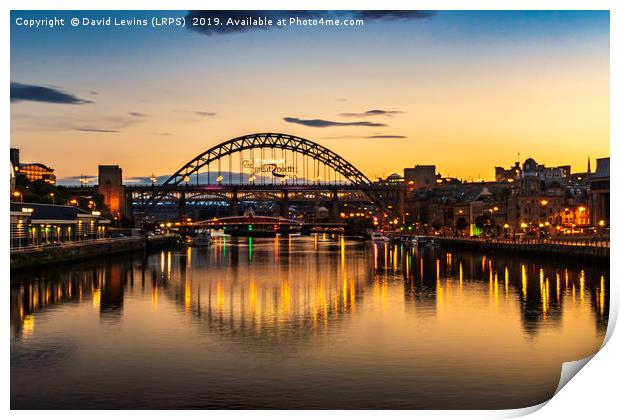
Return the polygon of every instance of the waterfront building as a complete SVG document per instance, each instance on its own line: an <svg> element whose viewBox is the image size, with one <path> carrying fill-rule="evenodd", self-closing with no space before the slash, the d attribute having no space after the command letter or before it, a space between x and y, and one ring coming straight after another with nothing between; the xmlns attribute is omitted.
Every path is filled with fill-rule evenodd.
<svg viewBox="0 0 620 420"><path fill-rule="evenodd" d="M76 207L68 206L31 203L10 202L10 246L13 248L36 245L52 244L99 239L106 237L110 221L100 216L99 212L89 213Z"/></svg>
<svg viewBox="0 0 620 420"><path fill-rule="evenodd" d="M56 177L54 173L54 169L42 163L22 163L20 160L20 153L18 148L10 148L10 158L12 166L15 172L18 173L24 174L30 182L33 182L41 180L54 185L56 184Z"/></svg>
<svg viewBox="0 0 620 420"><path fill-rule="evenodd" d="M115 219L120 219L121 216L126 215L126 209L125 188L123 184L122 169L117 165L99 165L98 172L98 193L104 196L104 202L110 213Z"/></svg>
<svg viewBox="0 0 620 420"><path fill-rule="evenodd" d="M448 234L460 234L473 235L480 234L487 224L489 230L494 230L496 235L498 228L489 226L504 226L506 219L506 198L509 193L509 183L486 182L472 183L441 182L434 188L416 189L408 193L406 208L406 224L421 232L441 231Z"/></svg>
<svg viewBox="0 0 620 420"><path fill-rule="evenodd" d="M565 234L591 234L593 226L607 227L609 223L609 158L597 159L597 172L571 173L571 166L546 167L529 157L521 166L518 161L510 168L495 167L495 182L475 182L463 183L454 178L450 179L436 175L434 186L425 188L414 185L408 189L406 201L406 222L411 228L423 232L437 232L476 235L484 234L498 236L511 237L529 234L539 236ZM409 177L412 181L415 173L405 172Z"/></svg>
<svg viewBox="0 0 620 420"><path fill-rule="evenodd" d="M54 169L41 163L20 163L18 172L23 174L27 177L29 181L34 182L40 180L55 185L56 183L56 177L54 173Z"/></svg>
<svg viewBox="0 0 620 420"><path fill-rule="evenodd" d="M610 157L596 159L596 170L589 180L590 187L592 219L598 228L608 229L610 222Z"/></svg>

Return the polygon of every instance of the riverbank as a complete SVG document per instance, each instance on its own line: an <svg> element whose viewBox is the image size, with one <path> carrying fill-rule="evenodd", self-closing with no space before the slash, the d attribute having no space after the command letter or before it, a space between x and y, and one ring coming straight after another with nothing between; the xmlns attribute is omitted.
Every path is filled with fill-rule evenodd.
<svg viewBox="0 0 620 420"><path fill-rule="evenodd" d="M548 241L530 241L524 242L505 240L494 240L467 238L437 237L431 239L446 248L459 249L467 249L477 251L491 251L504 252L525 255L530 255L552 257L561 257L587 259L591 259L609 262L610 256L610 247L590 244L572 243L563 243Z"/></svg>
<svg viewBox="0 0 620 420"><path fill-rule="evenodd" d="M86 259L122 253L142 252L149 249L170 245L176 243L177 235L158 235L146 238L142 236L118 238L111 238L82 242L75 242L45 246L31 247L11 250L10 257L10 267L11 271L30 269Z"/></svg>

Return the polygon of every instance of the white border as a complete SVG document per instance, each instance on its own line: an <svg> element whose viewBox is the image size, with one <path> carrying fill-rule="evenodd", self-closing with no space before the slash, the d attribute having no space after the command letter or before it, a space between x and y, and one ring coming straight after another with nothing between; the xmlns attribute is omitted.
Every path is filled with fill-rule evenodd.
<svg viewBox="0 0 620 420"><path fill-rule="evenodd" d="M10 112L9 93L10 67L9 60L10 10L152 10L221 9L288 9L311 10L411 9L440 10L611 10L611 149L616 150L618 111L618 77L620 70L618 63L618 35L620 8L618 1L604 0L427 0L412 1L384 0L379 1L361 0L357 1L297 0L293 5L291 1L275 0L254 1L244 0L228 0L218 3L194 0L161 1L117 0L56 0L52 2L43 0L4 0L2 4L4 23L1 29L0 36L3 60L0 72L4 81L0 88L4 99L1 103L2 117L2 140L6 151L9 141ZM611 297L609 326L604 347L581 372L576 380L572 380L544 409L536 412L532 417L545 418L592 418L597 416L608 418L617 411L616 374L620 374L618 356L620 347L617 337L609 340L617 319L619 293L616 284L617 264L611 264ZM380 412L372 411L349 413L338 411L327 411L319 413L283 411L275 412L221 411L208 414L223 419L251 416L274 419L296 417L309 419L318 416L340 417L350 415L372 419L378 415L393 418L403 418L413 415L428 418L460 417L473 419L511 417L527 414L541 407L533 407L528 409L497 411L387 411ZM9 410L10 402L9 346L10 342L9 321L5 318L2 331L5 342L3 349L2 402L5 410ZM1 234L5 239L2 243L2 255L6 281L4 291L0 296L7 317L9 306L9 272L8 223L0 224ZM109 414L100 411L87 413L73 411L40 413L24 412L11 412L11 416L27 418L34 415L68 418L80 418L86 415L95 418L103 418ZM200 412L176 412L162 411L143 414L163 418L171 415L193 417L205 416ZM0 173L0 187L4 198L9 196L8 171ZM6 218L8 212L8 200L1 200L0 205ZM117 414L124 417L144 415L127 411L121 411ZM618 208L615 194L611 200L613 215ZM617 230L612 227L612 241L618 240ZM612 165L612 178L617 179L616 165ZM612 248L612 262L619 254Z"/></svg>

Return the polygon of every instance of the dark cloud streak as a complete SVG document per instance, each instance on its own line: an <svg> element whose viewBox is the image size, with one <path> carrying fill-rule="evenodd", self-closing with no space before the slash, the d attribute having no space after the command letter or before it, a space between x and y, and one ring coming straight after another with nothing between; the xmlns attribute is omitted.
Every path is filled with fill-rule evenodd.
<svg viewBox="0 0 620 420"><path fill-rule="evenodd" d="M344 136L340 136L322 137L323 140L333 140L354 139L406 139L408 136L400 135L376 135L362 136L346 135Z"/></svg>
<svg viewBox="0 0 620 420"><path fill-rule="evenodd" d="M373 135L371 136L367 136L363 138L370 139L406 139L407 137L408 136L400 135Z"/></svg>
<svg viewBox="0 0 620 420"><path fill-rule="evenodd" d="M107 129L91 128L77 128L74 130L84 132L103 133L117 133L120 131L116 130Z"/></svg>
<svg viewBox="0 0 620 420"><path fill-rule="evenodd" d="M310 127L321 128L341 126L352 126L375 127L381 127L386 126L386 124L380 123L376 123L367 121L345 122L341 122L331 121L320 119L302 119L291 117L284 117L283 120L289 123L293 123Z"/></svg>
<svg viewBox="0 0 620 420"><path fill-rule="evenodd" d="M376 116L388 116L390 117L401 113L402 115L403 111L392 111L377 109L373 109L375 110L371 110L361 113L340 113L339 115L343 117L351 117L360 118Z"/></svg>
<svg viewBox="0 0 620 420"><path fill-rule="evenodd" d="M10 82L10 102L28 101L49 103L58 104L68 104L77 105L93 103L93 101L81 99L71 94L63 92L58 89L50 87L36 85L32 85L15 82Z"/></svg>

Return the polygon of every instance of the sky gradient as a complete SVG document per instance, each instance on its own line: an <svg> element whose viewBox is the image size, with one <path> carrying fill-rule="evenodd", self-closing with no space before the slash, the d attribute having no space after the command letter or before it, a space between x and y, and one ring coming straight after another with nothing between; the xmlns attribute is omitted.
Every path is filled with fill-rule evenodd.
<svg viewBox="0 0 620 420"><path fill-rule="evenodd" d="M417 164L436 164L443 176L492 179L494 165L506 166L531 156L548 166L570 164L574 171L586 170L587 157L609 157L609 13L604 11L469 12L443 11L428 15L399 17L368 14L364 27L299 27L208 33L180 28L102 28L64 27L33 29L15 25L16 17L115 17L187 16L187 12L11 12L11 146L21 148L22 160L43 162L55 168L58 178L96 174L98 164L119 164L126 178L171 174L196 155L221 142L240 135L261 132L285 132L315 141L343 156L369 177L383 176Z"/></svg>

